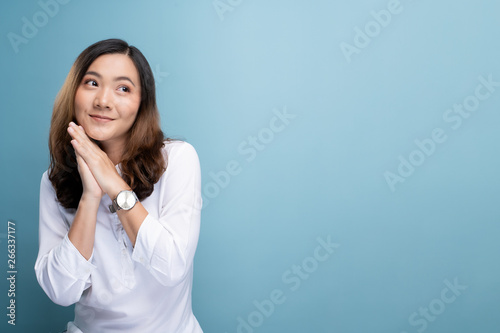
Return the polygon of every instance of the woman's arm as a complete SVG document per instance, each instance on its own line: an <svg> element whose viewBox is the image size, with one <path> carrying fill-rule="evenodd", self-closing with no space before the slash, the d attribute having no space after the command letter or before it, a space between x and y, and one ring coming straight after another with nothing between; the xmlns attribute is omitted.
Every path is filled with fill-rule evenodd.
<svg viewBox="0 0 500 333"><path fill-rule="evenodd" d="M103 193L84 160L78 152L76 152L79 173L82 180L83 190L79 205L70 227L65 222L59 210L59 206L56 201L56 195L46 173L42 179L40 195L40 223L39 236L40 246L39 255L35 267L38 281L49 297L56 303L62 305L69 305L78 301L83 291L90 286L90 274L95 267L90 263L93 251L97 216L97 212Z"/></svg>
<svg viewBox="0 0 500 333"><path fill-rule="evenodd" d="M85 259L89 260L93 252L96 224L98 205L99 207L99 201L95 202L95 199L82 196L74 219L68 233L68 238Z"/></svg>
<svg viewBox="0 0 500 333"><path fill-rule="evenodd" d="M57 304L65 306L71 305L79 300L84 290L91 286L91 281L90 276L95 267L91 262L93 260L87 260L68 238L69 222L61 212L54 190L46 172L42 177L40 189L39 222L39 251L35 266L35 270L38 282L51 300Z"/></svg>
<svg viewBox="0 0 500 333"><path fill-rule="evenodd" d="M201 174L198 156L193 146L186 142L176 143L170 150L168 156L168 165L167 170L155 187L155 192L160 191L157 195L160 201L153 204L160 207L159 216L148 215L142 224L138 232L133 252L132 259L143 264L161 284L173 286L179 284L191 270L199 235L202 203L201 192Z"/></svg>
<svg viewBox="0 0 500 333"><path fill-rule="evenodd" d="M92 255L94 243L97 215L97 211L103 194L99 185L96 181L87 165L81 156L76 152L79 173L82 180L83 189L76 214L68 233L68 238L84 257L88 260Z"/></svg>

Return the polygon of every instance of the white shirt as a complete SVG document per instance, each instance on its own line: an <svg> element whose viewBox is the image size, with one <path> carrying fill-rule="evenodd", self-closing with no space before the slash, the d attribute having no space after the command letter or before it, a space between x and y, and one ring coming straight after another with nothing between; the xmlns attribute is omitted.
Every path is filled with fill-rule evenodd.
<svg viewBox="0 0 500 333"><path fill-rule="evenodd" d="M87 261L68 239L68 232L77 209L65 209L57 201L56 194L46 172L42 176L40 194L39 252L35 266L38 282L52 301L65 307L76 302L74 322L68 323L68 332L111 333L115 332L162 333L197 333L202 331L192 311L191 298L193 271L193 260L198 240L202 202L201 193L201 175L198 155L191 144L181 141L166 142L163 152L167 159L167 169L155 185L153 193L141 202L148 213L139 230L134 248L116 215L110 212L111 199L104 194L98 210L94 246L91 258Z"/></svg>

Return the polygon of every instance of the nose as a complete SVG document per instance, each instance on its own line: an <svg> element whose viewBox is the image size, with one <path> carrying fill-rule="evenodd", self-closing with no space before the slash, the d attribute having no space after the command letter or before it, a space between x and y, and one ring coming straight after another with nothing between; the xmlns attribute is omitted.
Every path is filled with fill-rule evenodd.
<svg viewBox="0 0 500 333"><path fill-rule="evenodd" d="M113 105L113 98L110 89L104 87L104 88L101 89L96 93L94 102L94 106L99 109L112 109Z"/></svg>

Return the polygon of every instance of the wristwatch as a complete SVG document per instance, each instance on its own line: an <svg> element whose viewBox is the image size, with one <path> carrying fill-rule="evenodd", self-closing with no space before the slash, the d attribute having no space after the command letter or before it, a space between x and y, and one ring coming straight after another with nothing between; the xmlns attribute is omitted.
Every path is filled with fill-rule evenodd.
<svg viewBox="0 0 500 333"><path fill-rule="evenodd" d="M112 205L109 205L109 209L111 213L115 213L119 210L128 210L132 209L135 205L137 203L138 199L136 195L133 191L129 190L124 190L120 192L119 192L115 199L112 201Z"/></svg>

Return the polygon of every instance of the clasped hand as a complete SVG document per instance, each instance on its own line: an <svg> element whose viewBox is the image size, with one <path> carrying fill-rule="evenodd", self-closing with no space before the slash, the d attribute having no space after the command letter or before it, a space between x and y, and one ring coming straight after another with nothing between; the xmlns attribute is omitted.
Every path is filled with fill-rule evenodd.
<svg viewBox="0 0 500 333"><path fill-rule="evenodd" d="M117 171L113 163L105 152L87 136L83 127L71 122L68 128L68 132L72 138L71 143L75 150L79 173L82 180L83 190L82 197L88 197L100 200L106 192L112 199L116 194L114 189L126 186L126 184Z"/></svg>

